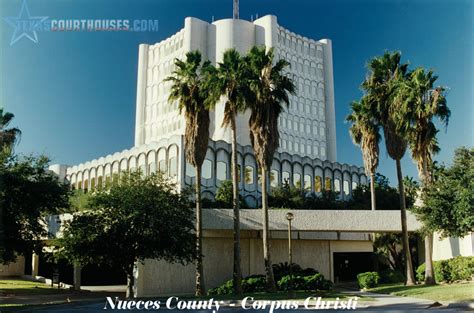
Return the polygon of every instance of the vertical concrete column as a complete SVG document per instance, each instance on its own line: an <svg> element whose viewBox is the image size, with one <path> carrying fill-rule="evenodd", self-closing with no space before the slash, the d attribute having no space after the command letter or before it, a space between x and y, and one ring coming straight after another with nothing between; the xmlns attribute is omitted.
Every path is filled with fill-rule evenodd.
<svg viewBox="0 0 474 313"><path fill-rule="evenodd" d="M82 266L81 266L78 264L74 264L73 271L73 278L74 290L80 290L81 284L81 274Z"/></svg>
<svg viewBox="0 0 474 313"><path fill-rule="evenodd" d="M273 15L267 15L254 21L254 23L257 27L255 29L255 45L265 45L267 49L277 46L278 34L278 30L277 17Z"/></svg>
<svg viewBox="0 0 474 313"><path fill-rule="evenodd" d="M326 109L325 113L326 127L326 152L327 160L333 162L337 162L336 137L335 108L334 87L333 69L332 48L332 44L331 40L327 39L323 39L319 41L323 44L324 79L325 89L325 105Z"/></svg>
<svg viewBox="0 0 474 313"><path fill-rule="evenodd" d="M33 253L32 258L32 276L35 277L39 275L39 255L38 255L35 253Z"/></svg>
<svg viewBox="0 0 474 313"><path fill-rule="evenodd" d="M148 57L149 45L145 44L140 44L139 49L138 66L137 85L136 108L135 138L135 146L138 146L144 143L145 140L144 135L144 127L145 111L146 99L147 79L148 61Z"/></svg>
<svg viewBox="0 0 474 313"><path fill-rule="evenodd" d="M134 288L134 296L137 297L141 297L145 296L145 284L144 280L146 268L145 267L147 262L145 260L145 263L137 262L134 271L133 276L134 274L134 285L133 290ZM154 266L149 264L148 266Z"/></svg>

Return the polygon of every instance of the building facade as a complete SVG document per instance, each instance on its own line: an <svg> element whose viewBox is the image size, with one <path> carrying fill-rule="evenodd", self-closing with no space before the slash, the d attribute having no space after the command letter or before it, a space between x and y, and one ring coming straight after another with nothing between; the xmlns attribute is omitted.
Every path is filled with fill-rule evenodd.
<svg viewBox="0 0 474 313"><path fill-rule="evenodd" d="M185 125L184 116L179 114L176 103L167 102L171 83L163 81L173 72L175 58L184 59L187 51L199 50L204 58L216 64L222 60L223 52L232 47L245 54L251 47L263 45L274 48L276 57L288 60L291 64L290 74L293 78L297 87L296 95L290 97L290 106L279 118L280 146L274 157L269 182L274 187L287 181L297 187L308 192L320 192L324 189L330 189L338 193L341 199L348 199L357 185L368 183L363 168L337 163L332 53L331 41L327 39L317 41L300 36L278 25L276 16L268 15L252 22L238 19L225 19L210 23L191 17L185 19L184 28L172 36L153 45L141 44L139 49L136 106L135 142L133 148L74 166L56 166L75 188L89 190L105 183L121 171L139 169L146 174L161 171L176 179L181 188L195 183L195 170L185 160L183 138ZM223 100L211 113L211 125L208 151L203 166L203 196L212 199L220 182L231 179L230 167L231 137L229 129L221 127L224 110ZM256 162L250 144L248 124L249 112L237 116L238 161L240 169L240 190L248 205L257 206L260 197L259 176Z"/></svg>

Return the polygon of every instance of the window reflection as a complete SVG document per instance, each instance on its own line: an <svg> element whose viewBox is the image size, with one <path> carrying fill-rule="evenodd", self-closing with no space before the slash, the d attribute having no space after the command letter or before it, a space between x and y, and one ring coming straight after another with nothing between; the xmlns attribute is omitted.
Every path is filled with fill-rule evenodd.
<svg viewBox="0 0 474 313"><path fill-rule="evenodd" d="M315 192L320 193L322 190L322 178L319 176L315 176L314 182L314 186Z"/></svg>
<svg viewBox="0 0 474 313"><path fill-rule="evenodd" d="M301 175L299 173L295 173L293 176L293 184L296 188L301 189Z"/></svg>
<svg viewBox="0 0 474 313"><path fill-rule="evenodd" d="M270 173L270 184L273 188L274 187L278 186L278 171L276 170L271 170Z"/></svg>
<svg viewBox="0 0 474 313"><path fill-rule="evenodd" d="M334 182L334 190L336 193L340 193L341 190L340 181L339 179L335 179Z"/></svg>
<svg viewBox="0 0 474 313"><path fill-rule="evenodd" d="M326 191L330 191L332 189L331 182L331 178L327 177L325 179L325 189Z"/></svg>
<svg viewBox="0 0 474 313"><path fill-rule="evenodd" d="M254 168L251 166L245 166L245 174L244 172L245 178L245 184L253 184L254 182Z"/></svg>
<svg viewBox="0 0 474 313"><path fill-rule="evenodd" d="M283 171L282 174L282 182L285 186L286 185L290 183L290 176L289 172L285 171Z"/></svg>
<svg viewBox="0 0 474 313"><path fill-rule="evenodd" d="M343 183L343 191L346 196L349 195L350 191L349 193L349 182L346 180L344 180Z"/></svg>
<svg viewBox="0 0 474 313"><path fill-rule="evenodd" d="M357 189L358 185L357 182L352 182L352 189L353 191Z"/></svg>

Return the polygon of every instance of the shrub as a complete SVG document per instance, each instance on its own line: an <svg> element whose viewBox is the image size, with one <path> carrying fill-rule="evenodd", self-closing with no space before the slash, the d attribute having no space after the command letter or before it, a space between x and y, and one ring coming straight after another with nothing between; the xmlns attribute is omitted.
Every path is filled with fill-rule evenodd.
<svg viewBox="0 0 474 313"><path fill-rule="evenodd" d="M394 270L386 270L379 273L380 279L380 283L396 283L403 282L405 281L405 277L400 271Z"/></svg>
<svg viewBox="0 0 474 313"><path fill-rule="evenodd" d="M315 274L308 276L304 277L306 285L306 290L328 290L332 289L333 285L333 284L330 280L326 280L323 275L319 273L315 273Z"/></svg>
<svg viewBox="0 0 474 313"><path fill-rule="evenodd" d="M279 290L285 291L294 290L307 290L306 287L306 282L303 276L294 276L294 274L292 279L290 275L285 275L278 281L277 285Z"/></svg>
<svg viewBox="0 0 474 313"><path fill-rule="evenodd" d="M243 292L248 293L254 292L265 291L266 283L266 279L264 275L252 275L242 279L242 288ZM233 293L233 282L234 281L230 280L217 287L208 290L208 295L224 295Z"/></svg>
<svg viewBox="0 0 474 313"><path fill-rule="evenodd" d="M242 290L247 293L254 292L265 291L266 287L266 277L263 275L252 275L242 280Z"/></svg>
<svg viewBox="0 0 474 313"><path fill-rule="evenodd" d="M217 287L209 289L208 292L209 295L221 295L232 294L233 292L233 282L232 280L228 280L228 281L221 285Z"/></svg>
<svg viewBox="0 0 474 313"><path fill-rule="evenodd" d="M279 290L285 291L292 290L304 290L308 291L315 290L330 290L333 285L331 281L325 279L323 275L319 273L313 275L303 276L293 276L293 279L291 279L290 275L286 275L281 278L278 282L278 286Z"/></svg>
<svg viewBox="0 0 474 313"><path fill-rule="evenodd" d="M275 279L278 282L282 277L290 274L290 267L287 261L283 263L273 264L273 271ZM312 268L308 268L302 269L298 264L292 263L292 271L294 276L308 276L313 275L318 273L318 271Z"/></svg>
<svg viewBox="0 0 474 313"><path fill-rule="evenodd" d="M474 257L457 256L457 257L451 259L436 261L433 262L435 278L437 282L452 282L460 280L471 280L474 273ZM418 281L422 282L425 278L425 264L423 263L417 268L416 273L416 277Z"/></svg>
<svg viewBox="0 0 474 313"><path fill-rule="evenodd" d="M358 283L360 288L372 288L377 286L380 278L378 273L376 272L364 272L366 273L361 273L357 275L357 277Z"/></svg>

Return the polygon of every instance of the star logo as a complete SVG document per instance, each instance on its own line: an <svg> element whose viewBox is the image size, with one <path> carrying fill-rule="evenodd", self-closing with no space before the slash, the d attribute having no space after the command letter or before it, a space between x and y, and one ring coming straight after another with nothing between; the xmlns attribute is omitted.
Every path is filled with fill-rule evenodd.
<svg viewBox="0 0 474 313"><path fill-rule="evenodd" d="M42 16L31 16L29 10L26 0L23 0L21 8L18 17L5 17L4 19L8 24L14 28L14 31L10 42L10 46L11 46L24 37L29 38L33 43L38 43L38 38L36 30L41 29L42 22L49 18L48 17Z"/></svg>

